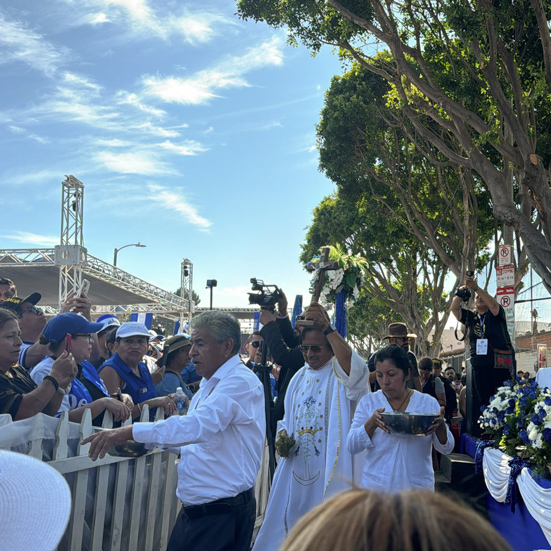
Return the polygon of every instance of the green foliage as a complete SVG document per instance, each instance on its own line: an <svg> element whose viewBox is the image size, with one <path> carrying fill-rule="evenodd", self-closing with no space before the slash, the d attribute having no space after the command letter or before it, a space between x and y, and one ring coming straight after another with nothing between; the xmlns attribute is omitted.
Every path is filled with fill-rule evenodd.
<svg viewBox="0 0 551 551"><path fill-rule="evenodd" d="M197 306L201 301L200 297L199 296L196 292L192 290L192 297L194 305ZM175 291L174 295L175 294L178 296L182 296L181 293L181 287L180 287ZM188 298L187 291L187 289L184 293L184 298L186 299Z"/></svg>
<svg viewBox="0 0 551 551"><path fill-rule="evenodd" d="M343 41L352 40L366 33L363 29L348 19L343 17L326 1L321 2L313 0L301 0L297 2L291 2L284 0L237 0L238 15L245 20L252 19L265 22L274 27L286 26L291 29L290 42L294 44L299 40L307 45L314 53L318 52L323 44L332 44L337 45ZM342 5L367 20L372 19L373 11L371 5L367 2L360 0L343 0Z"/></svg>
<svg viewBox="0 0 551 551"><path fill-rule="evenodd" d="M323 169L347 193L359 197L368 185L399 221L408 211L398 197L387 196L383 184L400 175L414 174L404 189L410 201L422 191L422 200L416 205L418 210L432 197L443 218L436 227L445 246L445 251L434 240L430 243L441 257L448 256L447 262L453 265L469 243L464 238L454 241L455 228L462 214L482 218L491 206L495 215L518 232L546 286L551 290L551 191L547 167L551 159L551 93L551 54L549 50L549 0L538 3L527 0L406 0L402 1L318 0L238 0L239 15L288 28L291 41L305 43L315 54L324 43L338 45L345 53L342 58L360 63L386 91L380 94L386 100L374 105L368 100L376 84L357 81L357 97L350 88L347 74L334 83L333 107L325 111L319 130ZM439 195L423 178L430 179L444 178L449 193ZM407 218L411 226L423 224L425 241L430 233L425 220ZM488 228L477 228L473 240L482 245ZM373 40L386 45L390 51L376 56ZM373 116L384 106L384 126ZM365 111L354 111L352 105L361 104L365 96ZM454 173L459 184L453 201ZM537 8L544 10L542 21L537 21ZM534 152L544 163L532 163ZM479 196L476 203L467 187ZM419 238L419 226L412 228ZM460 179L470 179L468 186ZM433 205L428 212L437 212Z"/></svg>

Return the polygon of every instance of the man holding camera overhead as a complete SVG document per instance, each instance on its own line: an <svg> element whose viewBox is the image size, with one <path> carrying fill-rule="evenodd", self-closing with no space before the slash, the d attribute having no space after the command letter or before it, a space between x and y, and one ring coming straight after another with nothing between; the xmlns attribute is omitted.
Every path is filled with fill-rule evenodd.
<svg viewBox="0 0 551 551"><path fill-rule="evenodd" d="M458 320L466 326L468 333L470 352L470 360L473 371L474 392L473 397L473 416L479 417L480 406L488 404L491 397L500 386L507 380L511 378L514 364L514 352L507 328L505 312L498 302L483 289L479 287L472 271L466 273L465 285L458 289L451 305L451 311ZM471 292L475 292L475 312L462 306L462 302L466 302L471 297Z"/></svg>

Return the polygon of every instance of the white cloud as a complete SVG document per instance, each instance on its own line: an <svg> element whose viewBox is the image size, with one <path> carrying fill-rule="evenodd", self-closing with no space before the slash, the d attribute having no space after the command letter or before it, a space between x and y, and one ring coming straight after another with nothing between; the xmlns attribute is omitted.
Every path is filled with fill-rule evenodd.
<svg viewBox="0 0 551 551"><path fill-rule="evenodd" d="M175 37L181 37L185 42L193 45L207 43L220 34L222 28L238 25L234 18L224 16L210 9L206 10L197 8L193 10L179 5L177 13L173 4L159 2L153 3L146 0L65 0L66 4L74 9L78 13L91 10L86 16L76 16L73 24L78 24L96 25L106 23L111 23L123 28L124 38L143 40L151 37L155 37L165 41Z"/></svg>
<svg viewBox="0 0 551 551"><path fill-rule="evenodd" d="M180 136L179 132L173 129L167 129L154 125L148 121L143 123L137 124L134 127L136 130L146 132L152 135L168 138L176 138Z"/></svg>
<svg viewBox="0 0 551 551"><path fill-rule="evenodd" d="M90 24L94 25L99 24L100 24L111 22L105 13L97 13L90 17Z"/></svg>
<svg viewBox="0 0 551 551"><path fill-rule="evenodd" d="M129 141L122 140L120 139L114 138L112 139L97 139L95 143L99 146L106 147L129 147L133 145L133 142Z"/></svg>
<svg viewBox="0 0 551 551"><path fill-rule="evenodd" d="M161 118L166 115L166 111L149 106L140 101L140 99L137 94L124 91L119 91L116 95L119 104L124 104L131 105L135 107L141 111L155 116Z"/></svg>
<svg viewBox="0 0 551 551"><path fill-rule="evenodd" d="M193 156L209 150L199 143L193 140L186 140L180 145L175 144L167 140L165 142L158 144L160 148L170 151L179 155L188 156Z"/></svg>
<svg viewBox="0 0 551 551"><path fill-rule="evenodd" d="M165 78L153 77L145 77L143 81L145 93L159 98L168 103L178 103L190 105L202 104L217 96L210 89L212 85L206 82L206 73L196 79L182 79L174 77Z"/></svg>
<svg viewBox="0 0 551 551"><path fill-rule="evenodd" d="M26 64L33 69L43 73L50 77L54 76L60 66L68 60L69 54L66 48L57 48L39 34L20 22L7 20L4 15L0 12L0 64L13 63L17 62Z"/></svg>
<svg viewBox="0 0 551 551"><path fill-rule="evenodd" d="M161 204L164 208L175 211L183 216L186 221L193 225L198 226L201 230L206 231L212 226L212 222L200 215L195 207L191 205L181 191L177 189L169 189L160 185L150 184L148 187L151 193L149 200Z"/></svg>
<svg viewBox="0 0 551 551"><path fill-rule="evenodd" d="M49 236L45 236L28 232L19 231L12 234L2 235L0 237L6 239L15 241L29 245L35 245L41 247L52 247L60 243L60 237Z"/></svg>
<svg viewBox="0 0 551 551"><path fill-rule="evenodd" d="M42 144L46 144L51 142L50 141L48 138L45 138L35 134L29 134L29 138Z"/></svg>
<svg viewBox="0 0 551 551"><path fill-rule="evenodd" d="M260 127L260 130L270 130L274 128L283 128L283 126L281 122L277 121L273 121L273 122L268 123Z"/></svg>
<svg viewBox="0 0 551 551"><path fill-rule="evenodd" d="M10 131L16 134L21 134L26 132L27 131L23 128L13 125L9 125L8 128Z"/></svg>
<svg viewBox="0 0 551 551"><path fill-rule="evenodd" d="M64 81L70 85L74 86L76 88L85 88L91 91L97 96L102 91L102 87L89 79L86 76L70 72L65 72L63 75Z"/></svg>
<svg viewBox="0 0 551 551"><path fill-rule="evenodd" d="M99 163L103 164L107 169L117 173L130 174L155 175L175 173L161 161L151 151L113 153L109 151L101 151L95 154L95 160Z"/></svg>
<svg viewBox="0 0 551 551"><path fill-rule="evenodd" d="M216 97L218 91L230 88L250 86L244 76L250 72L268 66L281 65L283 61L283 42L279 37L275 37L257 47L250 49L244 56L226 56L215 66L209 69L203 70L188 78L170 77L164 78L157 76L144 76L142 80L144 90L144 94L156 97L168 103L177 103L191 105L203 104Z"/></svg>

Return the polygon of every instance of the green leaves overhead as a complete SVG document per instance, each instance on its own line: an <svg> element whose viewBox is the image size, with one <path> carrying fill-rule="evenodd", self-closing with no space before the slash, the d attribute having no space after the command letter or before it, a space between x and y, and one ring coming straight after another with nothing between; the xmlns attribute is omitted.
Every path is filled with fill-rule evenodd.
<svg viewBox="0 0 551 551"><path fill-rule="evenodd" d="M351 0L238 0L238 12L242 17L265 21L274 26L287 26L292 41L305 43L315 54L324 43L340 47L343 58L354 62L384 82L373 83L357 82L356 94L347 88L348 75L333 86L346 88L346 97L355 105L365 93L364 112L355 113L335 97L331 109L325 111L319 131L323 170L348 194L359 196L368 185L401 220L403 215L385 197L384 184L396 180L399 173L412 174L408 181L400 180L401 192L395 196L416 237L454 269L460 257L465 261L474 259L477 247L461 237L452 243L458 227L473 226L473 243L483 243L485 228L478 228L478 209L490 204L494 217L513 227L528 250L534 268L551 291L551 191L547 167L551 159L551 37L549 31L550 0L384 0L357 1ZM429 238L431 216L412 216L400 198L406 195L410 204L422 190L424 205L432 197L447 219L438 228L440 241ZM369 100L378 86L384 90L386 131L380 128ZM347 116L358 127L351 137L346 135L347 128L331 111ZM423 173L447 192L438 194L430 185L420 182ZM328 135L339 136L341 143L328 145ZM457 197L452 202L455 174ZM394 146L394 157L382 156L391 152ZM368 118L374 126L364 125Z"/></svg>

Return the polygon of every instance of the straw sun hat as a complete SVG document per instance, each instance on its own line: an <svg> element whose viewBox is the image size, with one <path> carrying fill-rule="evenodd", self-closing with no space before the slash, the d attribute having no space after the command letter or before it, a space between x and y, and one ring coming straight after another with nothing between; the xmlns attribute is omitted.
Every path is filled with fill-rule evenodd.
<svg viewBox="0 0 551 551"><path fill-rule="evenodd" d="M63 476L57 471L43 462L23 454L0 450L0 547L12 551L27 551L31 550L52 551L56 548L65 531L71 511L71 495L70 490Z"/></svg>

